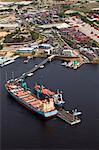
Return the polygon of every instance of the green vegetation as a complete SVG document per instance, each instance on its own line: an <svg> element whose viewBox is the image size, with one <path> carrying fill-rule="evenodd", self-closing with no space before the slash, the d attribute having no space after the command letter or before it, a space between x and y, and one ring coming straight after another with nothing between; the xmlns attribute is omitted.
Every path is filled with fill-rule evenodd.
<svg viewBox="0 0 99 150"><path fill-rule="evenodd" d="M94 21L98 24L99 24L99 21Z"/></svg>
<svg viewBox="0 0 99 150"><path fill-rule="evenodd" d="M78 11L76 12L74 12L66 15L73 16L77 16L78 15L81 19L83 21L89 24L94 26L94 25L98 27L99 27L98 24L99 26L99 21L91 21L90 18L89 18L85 15Z"/></svg>
<svg viewBox="0 0 99 150"><path fill-rule="evenodd" d="M63 18L66 16L65 13L65 11L70 9L70 5L66 5L62 6L62 7L60 11L59 16Z"/></svg>
<svg viewBox="0 0 99 150"><path fill-rule="evenodd" d="M0 50L3 49L3 44L0 44Z"/></svg>
<svg viewBox="0 0 99 150"><path fill-rule="evenodd" d="M18 9L21 9L24 5L23 4L19 4L18 7Z"/></svg>
<svg viewBox="0 0 99 150"><path fill-rule="evenodd" d="M82 21L83 21L91 25L93 24L93 21L91 21L85 16L80 15Z"/></svg>
<svg viewBox="0 0 99 150"><path fill-rule="evenodd" d="M16 42L20 43L22 42L26 42L32 39L29 37L29 33L27 33L27 37L24 36L24 33L21 33L21 32L20 28L16 28L16 30L15 31L11 33L6 36L4 42L7 43L18 43Z"/></svg>
<svg viewBox="0 0 99 150"><path fill-rule="evenodd" d="M59 14L59 17L64 18L65 16L64 10L63 12L62 10Z"/></svg>
<svg viewBox="0 0 99 150"><path fill-rule="evenodd" d="M77 3L73 5L72 6L73 10L86 13L92 11L93 8L98 8L99 7L98 2L93 1L95 2L91 3L89 3L89 2L85 0L86 1L80 0L79 3ZM99 0L97 0L97 1L98 1Z"/></svg>
<svg viewBox="0 0 99 150"><path fill-rule="evenodd" d="M70 5L65 5L64 4L63 9L66 10L70 9Z"/></svg>
<svg viewBox="0 0 99 150"><path fill-rule="evenodd" d="M71 47L73 47L74 43L72 41L68 40L65 42Z"/></svg>
<svg viewBox="0 0 99 150"><path fill-rule="evenodd" d="M64 40L69 46L74 48L75 44L73 43L76 43L72 40L67 39L63 37Z"/></svg>
<svg viewBox="0 0 99 150"><path fill-rule="evenodd" d="M75 12L67 14L67 15L71 16L74 16L79 15L79 14L78 10L77 12Z"/></svg>
<svg viewBox="0 0 99 150"><path fill-rule="evenodd" d="M42 38L39 33L35 31L25 32L21 32L20 28L16 28L15 32L11 32L13 33L7 35L5 38L4 42L7 43L16 43L27 42L31 40L34 40L35 41L41 37Z"/></svg>
<svg viewBox="0 0 99 150"><path fill-rule="evenodd" d="M31 35L33 40L37 40L39 37L40 36L39 33L35 32L36 31L31 31L30 33Z"/></svg>
<svg viewBox="0 0 99 150"><path fill-rule="evenodd" d="M35 55L35 51L32 51L32 55L34 56Z"/></svg>
<svg viewBox="0 0 99 150"><path fill-rule="evenodd" d="M22 36L16 35L18 36L14 37L10 34L8 34L5 38L4 42L7 43L12 43L23 42L24 41L24 37Z"/></svg>
<svg viewBox="0 0 99 150"><path fill-rule="evenodd" d="M99 43L93 40L92 45L94 47L99 47Z"/></svg>

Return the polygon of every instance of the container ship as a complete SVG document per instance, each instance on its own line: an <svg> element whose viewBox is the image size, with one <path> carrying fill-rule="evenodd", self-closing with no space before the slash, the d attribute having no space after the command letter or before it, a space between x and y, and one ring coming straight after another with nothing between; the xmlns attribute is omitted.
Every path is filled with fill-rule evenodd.
<svg viewBox="0 0 99 150"><path fill-rule="evenodd" d="M44 117L45 118L49 118L53 116L57 115L58 112L54 105L54 99L51 97L47 98L49 97L42 99L42 100L37 98L35 94L31 92L31 91L27 86L26 82L25 82L21 80L19 80L21 81L12 79L8 81L7 82L5 85L5 87L9 94L18 102L22 105L26 107L28 109Z"/></svg>
<svg viewBox="0 0 99 150"><path fill-rule="evenodd" d="M53 92L50 90L46 88L41 84L41 85L36 84L34 87L34 92L37 96L37 97L42 99L43 98L47 98L45 97L52 98L53 98L55 106L64 106L62 105L66 102L63 100L62 91L61 93L58 89L57 92L58 93Z"/></svg>

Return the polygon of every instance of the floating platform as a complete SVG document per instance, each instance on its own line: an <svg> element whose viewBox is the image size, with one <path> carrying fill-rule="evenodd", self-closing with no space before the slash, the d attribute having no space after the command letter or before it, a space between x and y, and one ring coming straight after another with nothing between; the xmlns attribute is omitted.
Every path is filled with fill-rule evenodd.
<svg viewBox="0 0 99 150"><path fill-rule="evenodd" d="M71 125L73 125L81 122L81 118L80 120L76 115L76 117L68 111L67 111L63 109L59 110L57 115L58 117Z"/></svg>

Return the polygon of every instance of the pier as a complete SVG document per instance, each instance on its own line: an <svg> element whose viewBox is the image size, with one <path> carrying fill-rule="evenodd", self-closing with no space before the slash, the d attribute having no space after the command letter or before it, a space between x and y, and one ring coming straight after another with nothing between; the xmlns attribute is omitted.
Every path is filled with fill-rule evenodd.
<svg viewBox="0 0 99 150"><path fill-rule="evenodd" d="M40 68L40 66L47 64L46 63L51 61L55 56L56 55L53 55L49 56L49 57L45 59L40 63L32 69L30 71L26 72L26 74L31 73L33 73Z"/></svg>
<svg viewBox="0 0 99 150"><path fill-rule="evenodd" d="M60 59L60 60L64 58L66 60L70 60L68 61L73 60L80 59L77 57L69 57L61 55L57 55L56 53L56 55L54 54L45 59L40 63L36 65L30 70L28 72L24 73L25 74L21 76L17 79L20 79L24 77L25 76L26 78L29 73L33 73L39 69L40 69L40 66L44 65L48 62L50 62L54 59L57 58L55 59Z"/></svg>
<svg viewBox="0 0 99 150"><path fill-rule="evenodd" d="M73 110L71 114L70 112L65 110L61 108L62 109L58 110L58 112L57 117L62 120L66 122L71 125L74 125L81 122L81 119L77 118L79 117L77 116L81 114L81 112L77 112L77 109ZM31 70L23 74L21 74L23 75L16 79L18 80L24 78L28 76L28 74L31 74L32 72L32 74L39 69L40 69L40 66L44 65L48 62L49 62L53 61L51 60L60 56L56 55L52 54L54 55L52 55L45 59L40 63L39 64L34 66Z"/></svg>
<svg viewBox="0 0 99 150"><path fill-rule="evenodd" d="M71 113L70 112L63 109L62 109L58 111L57 117L70 124L70 125L74 125L81 122L81 119L78 118L77 115L75 115ZM80 112L77 113L82 114Z"/></svg>
<svg viewBox="0 0 99 150"><path fill-rule="evenodd" d="M19 79L23 78L25 76L26 78L28 74L33 73L39 69L40 67L40 66L44 65L48 62L51 62L53 58L54 60L55 56L56 55L52 55L50 56L42 61L42 62L37 65L36 65L30 70L18 78Z"/></svg>

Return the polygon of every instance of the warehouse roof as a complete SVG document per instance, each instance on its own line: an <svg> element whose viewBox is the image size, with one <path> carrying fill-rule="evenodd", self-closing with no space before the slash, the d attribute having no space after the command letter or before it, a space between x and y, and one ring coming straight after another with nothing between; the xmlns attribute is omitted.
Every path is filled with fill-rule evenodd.
<svg viewBox="0 0 99 150"><path fill-rule="evenodd" d="M59 29L63 28L67 28L71 26L66 23L55 23L53 24L48 24L39 26L39 27L44 28L48 28L57 27Z"/></svg>

